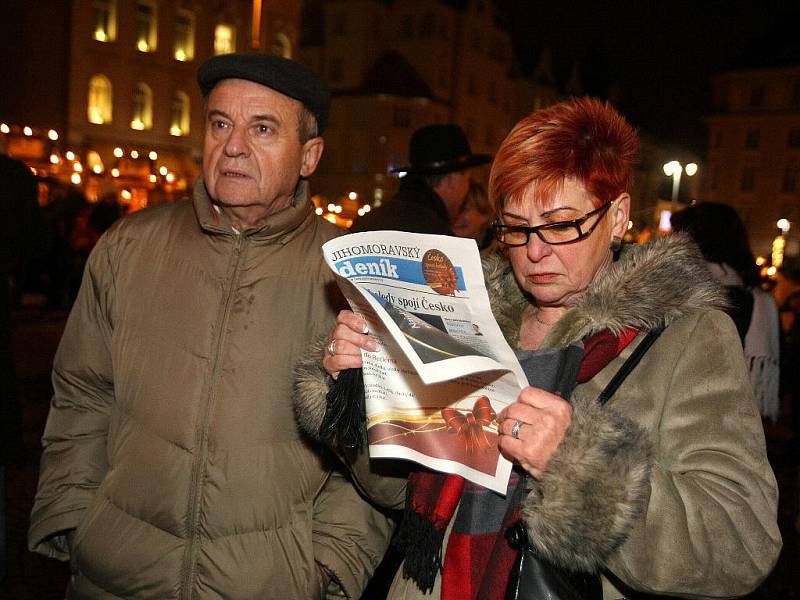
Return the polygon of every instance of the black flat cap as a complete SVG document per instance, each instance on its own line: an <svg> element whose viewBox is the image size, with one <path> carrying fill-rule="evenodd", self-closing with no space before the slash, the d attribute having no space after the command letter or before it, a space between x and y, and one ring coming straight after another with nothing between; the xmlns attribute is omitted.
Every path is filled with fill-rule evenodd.
<svg viewBox="0 0 800 600"><path fill-rule="evenodd" d="M301 102L316 118L320 135L327 125L330 103L330 92L326 82L308 68L296 62L276 55L251 53L247 54L226 54L212 57L204 62L200 67L197 74L197 80L203 96L207 97L213 88L220 80L232 78L249 80L263 85Z"/></svg>

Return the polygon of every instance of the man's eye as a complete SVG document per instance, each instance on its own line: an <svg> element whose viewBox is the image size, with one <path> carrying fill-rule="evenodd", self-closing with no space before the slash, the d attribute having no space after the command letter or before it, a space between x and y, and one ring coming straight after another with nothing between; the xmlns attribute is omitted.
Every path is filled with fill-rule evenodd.
<svg viewBox="0 0 800 600"><path fill-rule="evenodd" d="M261 124L256 127L258 133L262 135L268 134L272 132L272 128L268 125Z"/></svg>
<svg viewBox="0 0 800 600"><path fill-rule="evenodd" d="M223 121L219 120L214 120L216 121L212 121L212 127L216 129L223 129L227 127L227 123Z"/></svg>

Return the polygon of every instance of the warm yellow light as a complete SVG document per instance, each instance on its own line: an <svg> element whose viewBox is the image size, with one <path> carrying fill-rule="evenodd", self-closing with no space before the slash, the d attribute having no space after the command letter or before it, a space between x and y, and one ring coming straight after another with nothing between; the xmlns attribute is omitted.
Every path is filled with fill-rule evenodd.
<svg viewBox="0 0 800 600"><path fill-rule="evenodd" d="M186 54L184 50L183 49L179 49L175 51L174 55L175 59L181 62L185 62L186 60Z"/></svg>
<svg viewBox="0 0 800 600"><path fill-rule="evenodd" d="M177 137L182 136L182 129L176 125L174 125L170 127L170 134Z"/></svg>
<svg viewBox="0 0 800 600"><path fill-rule="evenodd" d="M363 208L359 208L357 212L358 216L362 216L364 215L364 211Z"/></svg>
<svg viewBox="0 0 800 600"><path fill-rule="evenodd" d="M148 43L145 39L140 39L137 43L137 49L142 52L148 52L150 48Z"/></svg>
<svg viewBox="0 0 800 600"><path fill-rule="evenodd" d="M57 141L59 137L58 133L55 130L51 129L48 132L48 138L52 141Z"/></svg>
<svg viewBox="0 0 800 600"><path fill-rule="evenodd" d="M682 173L682 167L678 161L673 160L663 165L663 169L664 173L668 176L672 176L678 173Z"/></svg>
<svg viewBox="0 0 800 600"><path fill-rule="evenodd" d="M782 234L774 238L772 245L771 262L773 267L780 268L783 262L786 241Z"/></svg>
<svg viewBox="0 0 800 600"><path fill-rule="evenodd" d="M107 36L105 31L99 28L95 30L94 34L94 38L98 41L103 42L107 41Z"/></svg>
<svg viewBox="0 0 800 600"><path fill-rule="evenodd" d="M782 218L777 221L776 225L782 231L784 235L790 230L791 224L789 220L785 218Z"/></svg>
<svg viewBox="0 0 800 600"><path fill-rule="evenodd" d="M72 183L76 185L80 184L82 180L80 174L76 172L71 175L70 179Z"/></svg>
<svg viewBox="0 0 800 600"><path fill-rule="evenodd" d="M124 155L124 151L119 147L115 147L113 151L114 156L118 158L120 158Z"/></svg>
<svg viewBox="0 0 800 600"><path fill-rule="evenodd" d="M149 159L154 161L157 160L158 156L157 152L155 151L150 151L148 155Z"/></svg>
<svg viewBox="0 0 800 600"><path fill-rule="evenodd" d="M132 129L137 130L143 130L144 128L144 124L142 120L137 118L131 121L130 126Z"/></svg>
<svg viewBox="0 0 800 600"><path fill-rule="evenodd" d="M59 164L60 160L59 157L55 154L51 154L49 159L51 164Z"/></svg>
<svg viewBox="0 0 800 600"><path fill-rule="evenodd" d="M367 204L362 207L365 214L371 211L371 206Z"/></svg>
<svg viewBox="0 0 800 600"><path fill-rule="evenodd" d="M631 230L632 229L634 225L632 220L629 220L627 226L627 230Z"/></svg>
<svg viewBox="0 0 800 600"><path fill-rule="evenodd" d="M83 168L80 162L76 162L73 164L73 168L76 173L80 173L83 172Z"/></svg>
<svg viewBox="0 0 800 600"><path fill-rule="evenodd" d="M123 189L120 193L121 197L125 200L129 200L133 197L132 196L131 192L127 189Z"/></svg>
<svg viewBox="0 0 800 600"><path fill-rule="evenodd" d="M71 161L75 160L75 155L72 151L67 151L65 154L65 158L66 156L67 160Z"/></svg>
<svg viewBox="0 0 800 600"><path fill-rule="evenodd" d="M169 172L166 176L166 181L170 183L172 183L175 181L175 177L174 173Z"/></svg>
<svg viewBox="0 0 800 600"><path fill-rule="evenodd" d="M0 132L2 132L4 134L8 134L10 131L10 127L5 123L0 123Z"/></svg>
<svg viewBox="0 0 800 600"><path fill-rule="evenodd" d="M777 272L777 268L775 266L771 266L766 270L767 274L769 277L773 277L775 276Z"/></svg>
<svg viewBox="0 0 800 600"><path fill-rule="evenodd" d="M342 208L340 205L336 205L334 211L334 212L338 214L342 212L343 209Z"/></svg>
<svg viewBox="0 0 800 600"><path fill-rule="evenodd" d="M698 165L695 163L690 163L685 166L685 171L688 176L692 176L696 174L698 169Z"/></svg>
<svg viewBox="0 0 800 600"><path fill-rule="evenodd" d="M139 157L139 154L137 150L132 150L130 154L131 158L136 159L140 158Z"/></svg>
<svg viewBox="0 0 800 600"><path fill-rule="evenodd" d="M315 210L315 213L318 215L322 215L324 211L323 210L321 207L317 207Z"/></svg>
<svg viewBox="0 0 800 600"><path fill-rule="evenodd" d="M104 124L105 122L101 109L98 107L91 107L89 110L89 119L91 123L98 124Z"/></svg>
<svg viewBox="0 0 800 600"><path fill-rule="evenodd" d="M28 126L26 126L23 128L23 132L25 136L31 136L33 133L32 128Z"/></svg>
<svg viewBox="0 0 800 600"><path fill-rule="evenodd" d="M96 174L101 174L103 171L103 167L99 164L95 164L92 168L93 172Z"/></svg>
<svg viewBox="0 0 800 600"><path fill-rule="evenodd" d="M757 266L763 266L766 262L766 261L765 257L761 256L757 256L759 257L756 257L755 262Z"/></svg>
<svg viewBox="0 0 800 600"><path fill-rule="evenodd" d="M119 177L120 173L119 169L116 168L112 168L111 173L112 177Z"/></svg>
<svg viewBox="0 0 800 600"><path fill-rule="evenodd" d="M168 171L167 167L165 166L161 166L159 169L159 173L163 176L167 175Z"/></svg>
<svg viewBox="0 0 800 600"><path fill-rule="evenodd" d="M334 224L336 224L337 223L336 216L332 214L327 214L329 215L326 215L325 219Z"/></svg>
<svg viewBox="0 0 800 600"><path fill-rule="evenodd" d="M153 174L150 174L149 177L149 181L152 183L156 183L157 181L157 175Z"/></svg>
<svg viewBox="0 0 800 600"><path fill-rule="evenodd" d="M332 213L335 209L335 205L333 203L329 203L327 206L327 210Z"/></svg>
<svg viewBox="0 0 800 600"><path fill-rule="evenodd" d="M348 198L351 200L356 200L358 196L358 195L356 192L352 191L348 193Z"/></svg>

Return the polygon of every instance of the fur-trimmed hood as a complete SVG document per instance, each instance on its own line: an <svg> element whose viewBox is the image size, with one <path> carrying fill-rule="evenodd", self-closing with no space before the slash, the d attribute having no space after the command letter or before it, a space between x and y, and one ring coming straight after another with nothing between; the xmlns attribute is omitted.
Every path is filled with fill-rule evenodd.
<svg viewBox="0 0 800 600"><path fill-rule="evenodd" d="M724 308L727 302L722 288L712 279L698 248L686 234L675 234L644 245L623 247L619 259L599 274L574 307L557 322L544 341L543 347L564 346L605 329L618 333L624 328L632 327L646 331L660 325L668 325L675 320L696 310L707 308ZM531 300L520 288L515 278L509 261L503 252L495 252L484 259L483 264L487 289L495 317L504 335L512 347L518 348L522 312Z"/></svg>

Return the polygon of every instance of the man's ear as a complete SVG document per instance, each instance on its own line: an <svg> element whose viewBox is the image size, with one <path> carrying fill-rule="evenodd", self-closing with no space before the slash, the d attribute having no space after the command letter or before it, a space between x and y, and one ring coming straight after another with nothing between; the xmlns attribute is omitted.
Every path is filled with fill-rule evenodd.
<svg viewBox="0 0 800 600"><path fill-rule="evenodd" d="M629 193L623 193L618 196L612 205L609 210L612 223L612 235L623 239L627 231L630 214L630 205L631 199Z"/></svg>
<svg viewBox="0 0 800 600"><path fill-rule="evenodd" d="M302 153L302 159L300 173L301 177L306 178L312 175L316 168L323 153L324 147L324 141L322 137L316 137L309 140L303 144Z"/></svg>

